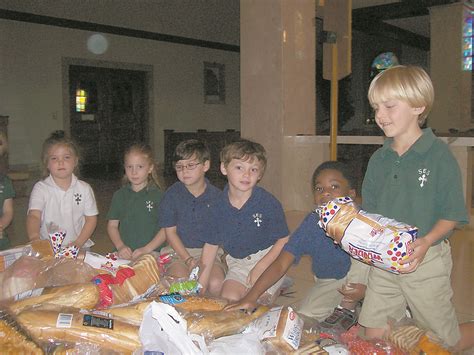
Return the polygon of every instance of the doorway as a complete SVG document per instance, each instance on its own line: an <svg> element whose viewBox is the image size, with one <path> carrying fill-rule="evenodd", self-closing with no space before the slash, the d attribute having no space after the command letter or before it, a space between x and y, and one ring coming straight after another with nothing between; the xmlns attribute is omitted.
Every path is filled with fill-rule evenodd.
<svg viewBox="0 0 474 355"><path fill-rule="evenodd" d="M86 178L96 178L107 179L116 178L123 173L122 162L124 150L132 143L138 141L149 142L148 129L149 125L148 116L148 92L146 88L146 72L137 70L129 70L77 65L69 65L69 106L70 128L71 137L76 141L81 149L81 175Z"/></svg>

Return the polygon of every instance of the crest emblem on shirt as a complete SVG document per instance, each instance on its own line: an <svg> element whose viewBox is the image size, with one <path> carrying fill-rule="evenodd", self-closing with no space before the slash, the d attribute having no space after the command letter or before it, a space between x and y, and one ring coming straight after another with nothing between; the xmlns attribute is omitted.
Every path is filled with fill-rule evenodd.
<svg viewBox="0 0 474 355"><path fill-rule="evenodd" d="M419 169L418 170L418 177L419 185L422 189L425 186L428 180L428 176L430 175L430 170L426 168L421 168Z"/></svg>
<svg viewBox="0 0 474 355"><path fill-rule="evenodd" d="M146 201L145 203L146 207L148 210L149 213L154 207L154 205L153 201Z"/></svg>
<svg viewBox="0 0 474 355"><path fill-rule="evenodd" d="M78 193L74 193L74 200L78 206L82 201L82 194Z"/></svg>
<svg viewBox="0 0 474 355"><path fill-rule="evenodd" d="M262 220L262 214L260 213L255 213L254 215L253 213L254 223L256 223L257 227L260 227L263 221Z"/></svg>
<svg viewBox="0 0 474 355"><path fill-rule="evenodd" d="M4 189L6 187L2 184L0 184L0 194L3 194L4 193Z"/></svg>

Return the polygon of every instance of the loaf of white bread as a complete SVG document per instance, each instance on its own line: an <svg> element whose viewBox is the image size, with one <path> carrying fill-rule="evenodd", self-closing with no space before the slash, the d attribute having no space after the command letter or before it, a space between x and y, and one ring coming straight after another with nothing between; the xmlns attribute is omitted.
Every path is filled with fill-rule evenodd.
<svg viewBox="0 0 474 355"><path fill-rule="evenodd" d="M151 254L146 254L140 257L135 262L130 265L124 265L120 266L119 271L122 269L129 268L133 269L135 275L125 279L122 285L118 284L113 284L109 285L113 294L113 305L116 305L130 302L138 297L143 295L154 286L160 282L160 276L157 261Z"/></svg>
<svg viewBox="0 0 474 355"><path fill-rule="evenodd" d="M0 352L2 355L33 354L43 354L42 350L21 327L16 320L7 313L1 310L0 311Z"/></svg>

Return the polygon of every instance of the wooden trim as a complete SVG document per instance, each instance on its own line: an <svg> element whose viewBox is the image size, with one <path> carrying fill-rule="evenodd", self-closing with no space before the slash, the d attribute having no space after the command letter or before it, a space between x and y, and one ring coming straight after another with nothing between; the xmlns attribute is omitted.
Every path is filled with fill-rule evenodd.
<svg viewBox="0 0 474 355"><path fill-rule="evenodd" d="M145 39L193 46L235 52L240 52L240 46L222 43L218 42L208 41L190 38L146 31L89 22L73 20L48 16L39 15L23 12L14 11L10 10L0 9L0 19L4 19L39 24L67 28L112 34L121 36Z"/></svg>

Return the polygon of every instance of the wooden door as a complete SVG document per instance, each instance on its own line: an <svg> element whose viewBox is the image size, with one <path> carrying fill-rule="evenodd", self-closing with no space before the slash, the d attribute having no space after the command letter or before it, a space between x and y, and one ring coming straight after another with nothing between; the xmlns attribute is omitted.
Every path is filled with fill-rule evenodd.
<svg viewBox="0 0 474 355"><path fill-rule="evenodd" d="M123 173L122 162L124 149L134 141L148 142L148 121L147 117L148 107L148 99L145 87L145 72L128 70L80 66L73 65L69 67L70 108L70 121L71 135L78 143L81 149L81 172L83 177L100 178L114 178Z"/></svg>

